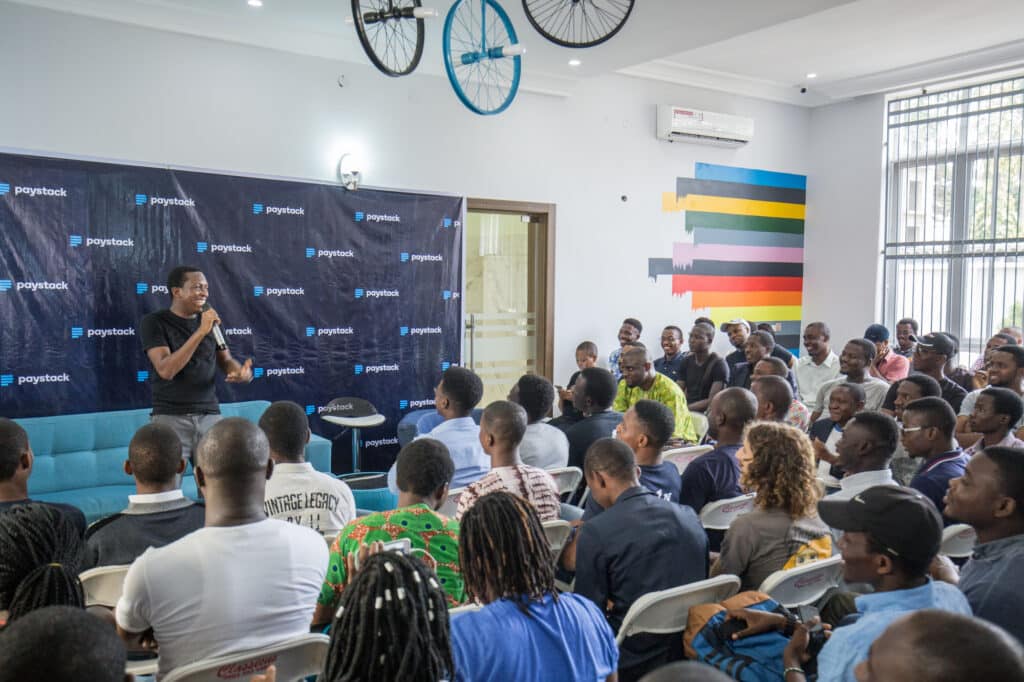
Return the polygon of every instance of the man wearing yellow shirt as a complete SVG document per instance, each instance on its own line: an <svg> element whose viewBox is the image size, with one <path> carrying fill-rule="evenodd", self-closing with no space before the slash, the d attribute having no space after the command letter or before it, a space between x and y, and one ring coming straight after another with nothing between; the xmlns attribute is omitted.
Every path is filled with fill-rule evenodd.
<svg viewBox="0 0 1024 682"><path fill-rule="evenodd" d="M622 375L613 407L615 411L624 413L639 400L646 399L658 401L665 405L673 412L675 419L675 428L672 438L688 443L697 443L697 438L684 393L677 384L654 369L651 356L645 347L637 346L626 346L622 351L619 362Z"/></svg>

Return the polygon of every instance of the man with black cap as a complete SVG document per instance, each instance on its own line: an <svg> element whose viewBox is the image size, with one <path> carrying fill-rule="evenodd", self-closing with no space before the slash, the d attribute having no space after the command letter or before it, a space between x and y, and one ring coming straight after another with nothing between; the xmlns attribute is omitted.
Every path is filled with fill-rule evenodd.
<svg viewBox="0 0 1024 682"><path fill-rule="evenodd" d="M945 367L948 361L956 352L956 344L947 335L940 333L931 333L922 337L910 336L915 343L914 352L911 360L913 371L929 376L939 383L942 393L942 399L949 403L955 411L959 411L967 393L963 388L948 378L945 374ZM891 396L894 401L897 389L895 384L890 388ZM887 395L887 403L891 397Z"/></svg>
<svg viewBox="0 0 1024 682"><path fill-rule="evenodd" d="M818 682L854 681L853 671L856 665L867 658L871 646L891 623L910 612L926 609L937 609L971 616L971 609L964 595L947 583L930 581L927 570L940 548L943 526L941 516L930 501L916 491L901 487L882 486L866 489L849 500L824 499L818 503L819 516L828 525L843 532L838 544L844 561L844 578L847 583L868 583L874 591L856 598L855 602L859 616L855 622L836 629L817 655ZM772 630L792 632L796 624L782 615L742 609L729 611L729 617L746 621L747 627L737 634L742 637ZM806 632L801 628L801 637L793 640L784 653L785 681L792 682L805 679L800 666L807 660Z"/></svg>
<svg viewBox="0 0 1024 682"><path fill-rule="evenodd" d="M891 383L905 378L909 374L910 364L908 359L894 352L890 346L890 332L884 325L875 323L869 326L864 333L864 338L876 345L876 357L869 367L869 373L873 376Z"/></svg>

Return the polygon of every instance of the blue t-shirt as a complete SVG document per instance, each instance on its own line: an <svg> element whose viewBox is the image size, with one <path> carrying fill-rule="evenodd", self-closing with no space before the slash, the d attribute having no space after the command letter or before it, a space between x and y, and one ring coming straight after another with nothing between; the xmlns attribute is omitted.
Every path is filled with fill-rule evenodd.
<svg viewBox="0 0 1024 682"><path fill-rule="evenodd" d="M549 593L542 602L529 602L529 616L522 613L514 602L504 599L493 602L478 611L460 614L451 620L451 636L456 682L472 682L478 680L557 680L561 682L601 682L617 670L619 654L614 635L603 615L590 599L571 593L562 593L556 602Z"/></svg>
<svg viewBox="0 0 1024 682"><path fill-rule="evenodd" d="M918 472L911 481L910 486L930 499L939 511L943 513L945 505L944 500L951 479L963 476L969 457L959 450L955 450L938 455L924 462ZM944 519L946 526L950 522Z"/></svg>
<svg viewBox="0 0 1024 682"><path fill-rule="evenodd" d="M664 375L677 382L683 379L682 368L685 353L680 350L673 358L669 359L665 356L660 357L652 362L656 371Z"/></svg>
<svg viewBox="0 0 1024 682"><path fill-rule="evenodd" d="M639 482L642 487L652 492L660 498L676 503L680 503L680 492L681 480L676 464L669 462L662 462L661 464L651 465L640 465L640 473ZM596 501L592 495L587 501L584 508L583 520L588 520L604 510Z"/></svg>

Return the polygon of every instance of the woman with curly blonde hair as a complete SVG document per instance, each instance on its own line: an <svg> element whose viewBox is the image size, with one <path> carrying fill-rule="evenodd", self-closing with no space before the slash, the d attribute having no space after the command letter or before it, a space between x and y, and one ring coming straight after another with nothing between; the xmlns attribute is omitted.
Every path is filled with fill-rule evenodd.
<svg viewBox="0 0 1024 682"><path fill-rule="evenodd" d="M833 555L830 529L817 517L816 504L819 497L813 451L809 438L797 428L779 422L756 422L749 425L744 435L743 446L737 455L741 468L741 482L745 489L756 494L754 511L735 519L725 534L720 555L711 571L712 575L733 574L741 577L741 590L757 589L763 580L775 571Z"/></svg>

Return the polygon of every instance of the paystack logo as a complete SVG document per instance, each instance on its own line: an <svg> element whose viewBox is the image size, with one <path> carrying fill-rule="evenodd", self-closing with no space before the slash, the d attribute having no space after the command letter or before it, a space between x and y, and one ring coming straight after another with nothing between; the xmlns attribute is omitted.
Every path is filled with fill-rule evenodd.
<svg viewBox="0 0 1024 682"><path fill-rule="evenodd" d="M83 327L71 327L70 333L71 339L78 339L82 337L84 333Z"/></svg>
<svg viewBox="0 0 1024 682"><path fill-rule="evenodd" d="M239 328L224 328L223 333L228 336L252 336L253 333L251 327Z"/></svg>
<svg viewBox="0 0 1024 682"><path fill-rule="evenodd" d="M399 409L420 409L430 407L435 407L436 404L434 399L418 399L414 400L410 399L401 399L399 402Z"/></svg>
<svg viewBox="0 0 1024 682"><path fill-rule="evenodd" d="M305 412L307 416L312 415L316 412L316 405L310 404L309 404L305 406Z"/></svg>
<svg viewBox="0 0 1024 682"><path fill-rule="evenodd" d="M12 288L13 284L12 280L8 279L0 279L0 292L7 292Z"/></svg>
<svg viewBox="0 0 1024 682"><path fill-rule="evenodd" d="M253 215L263 215L270 216L275 215L279 216L288 215L295 215L304 216L305 212L304 207L279 206L267 205L263 203L252 203L252 211Z"/></svg>
<svg viewBox="0 0 1024 682"><path fill-rule="evenodd" d="M13 384L15 378L13 374L0 374L0 388L5 388Z"/></svg>
<svg viewBox="0 0 1024 682"><path fill-rule="evenodd" d="M260 377L274 378L287 376L304 375L305 373L304 367L300 366L296 367L285 367L269 368L257 367L253 369L253 374L254 378L262 378Z"/></svg>
<svg viewBox="0 0 1024 682"><path fill-rule="evenodd" d="M65 281L37 281L33 282L21 281L15 281L8 279L0 279L0 293L10 291L12 288L16 291L27 291L33 293L43 291L54 291L69 292L69 284Z"/></svg>
<svg viewBox="0 0 1024 682"><path fill-rule="evenodd" d="M136 371L136 379L137 383L146 383L149 379L149 371L146 370Z"/></svg>
<svg viewBox="0 0 1024 682"><path fill-rule="evenodd" d="M82 236L78 235L69 235L69 246L75 248L81 246L83 242Z"/></svg>
<svg viewBox="0 0 1024 682"><path fill-rule="evenodd" d="M440 227L443 229L449 229L453 228L457 229L461 227L461 221L457 220L447 217L443 217L441 221Z"/></svg>
<svg viewBox="0 0 1024 682"><path fill-rule="evenodd" d="M16 384L17 386L28 385L37 386L35 385L54 383L70 383L71 379L69 372L65 372L58 374L32 375L18 375L8 374L0 375L0 387L7 387Z"/></svg>
<svg viewBox="0 0 1024 682"><path fill-rule="evenodd" d="M397 214L389 214L367 213L360 211L356 211L354 214L354 218L355 222L379 223L401 223L401 217Z"/></svg>
<svg viewBox="0 0 1024 682"><path fill-rule="evenodd" d="M169 293L168 287L164 284L151 284L144 282L137 282L135 285L136 294L141 295L149 293L157 294L161 293L165 294Z"/></svg>
<svg viewBox="0 0 1024 682"><path fill-rule="evenodd" d="M254 379L258 379L264 377L264 368L260 367L253 367L253 375Z"/></svg>
<svg viewBox="0 0 1024 682"><path fill-rule="evenodd" d="M10 184L5 182L0 182L0 196L4 195L10 192Z"/></svg>
<svg viewBox="0 0 1024 682"><path fill-rule="evenodd" d="M447 361L441 361L440 366L442 371L446 371L448 369L452 366L452 363Z"/></svg>
<svg viewBox="0 0 1024 682"><path fill-rule="evenodd" d="M65 198L68 196L67 189L63 187L45 187L41 186L33 187L14 185L12 194L16 197L21 196L32 198L44 197L49 198ZM0 182L0 195L4 195L11 192L12 188L10 184L5 182Z"/></svg>
<svg viewBox="0 0 1024 682"><path fill-rule="evenodd" d="M135 194L135 206L142 206L183 207L195 207L195 201L188 197L164 197L152 196L145 194Z"/></svg>
<svg viewBox="0 0 1024 682"><path fill-rule="evenodd" d="M318 249L308 246L305 250L306 258L325 258L329 259L338 258L354 258L356 253L351 249Z"/></svg>
<svg viewBox="0 0 1024 682"><path fill-rule="evenodd" d="M304 287L268 287L257 285L253 287L253 293L255 297L294 296L300 296L305 295Z"/></svg>
<svg viewBox="0 0 1024 682"><path fill-rule="evenodd" d="M432 262L443 262L443 256L440 254L428 254L403 252L400 255L400 261L403 263L411 262L415 263L419 262L423 263Z"/></svg>
<svg viewBox="0 0 1024 682"><path fill-rule="evenodd" d="M400 336L438 335L443 333L440 326L432 327L415 327L401 326L399 329Z"/></svg>
<svg viewBox="0 0 1024 682"><path fill-rule="evenodd" d="M354 335L354 328L350 326L346 327L316 328L311 326L305 328L306 337L319 337L324 336L329 337Z"/></svg>
<svg viewBox="0 0 1024 682"><path fill-rule="evenodd" d="M71 327L71 332L70 334L72 339L87 338L96 338L105 339L111 337L127 337L136 335L135 329L130 327L122 328L95 328Z"/></svg>
<svg viewBox="0 0 1024 682"><path fill-rule="evenodd" d="M368 440L364 440L362 446L367 449L370 449L394 445L399 445L399 440L396 436L391 438L384 438Z"/></svg>
<svg viewBox="0 0 1024 682"><path fill-rule="evenodd" d="M209 251L211 253L243 253L250 254L254 252L250 244L213 244L203 241L196 242L196 251L201 254Z"/></svg>
<svg viewBox="0 0 1024 682"><path fill-rule="evenodd" d="M354 364L354 375L389 373L396 373L400 371L400 367L398 363L392 364L380 364L374 365Z"/></svg>
<svg viewBox="0 0 1024 682"><path fill-rule="evenodd" d="M134 248L134 239L128 238L100 237L92 237L84 238L80 235L73 234L69 236L69 245L73 248L77 248L83 245L87 247L96 247L100 248L119 247Z"/></svg>
<svg viewBox="0 0 1024 682"><path fill-rule="evenodd" d="M369 299L392 298L396 298L400 297L400 293L398 289L374 289L354 288L354 299L360 299L365 298Z"/></svg>

